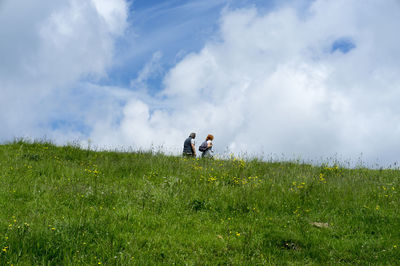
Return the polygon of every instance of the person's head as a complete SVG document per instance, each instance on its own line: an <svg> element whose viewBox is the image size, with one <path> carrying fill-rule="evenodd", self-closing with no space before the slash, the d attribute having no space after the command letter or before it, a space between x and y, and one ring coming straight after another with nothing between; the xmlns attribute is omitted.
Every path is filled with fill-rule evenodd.
<svg viewBox="0 0 400 266"><path fill-rule="evenodd" d="M188 136L194 139L196 137L196 133L192 133Z"/></svg>
<svg viewBox="0 0 400 266"><path fill-rule="evenodd" d="M214 138L214 136L210 134L208 134L206 138L206 140L213 140Z"/></svg>

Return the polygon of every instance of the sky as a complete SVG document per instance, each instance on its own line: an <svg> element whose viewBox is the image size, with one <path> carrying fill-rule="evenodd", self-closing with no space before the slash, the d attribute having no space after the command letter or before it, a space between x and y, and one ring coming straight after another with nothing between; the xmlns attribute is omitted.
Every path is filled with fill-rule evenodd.
<svg viewBox="0 0 400 266"><path fill-rule="evenodd" d="M215 135L214 148L216 156L234 155L267 159L300 160L308 162L347 162L386 167L395 165L399 160L400 140L400 36L397 32L400 25L400 0L191 0L112 0L0 0L0 143L20 138L31 140L49 140L59 145L74 143L99 149L137 150L157 149L169 154L181 154L184 139L192 132L197 132L197 147L209 133Z"/></svg>

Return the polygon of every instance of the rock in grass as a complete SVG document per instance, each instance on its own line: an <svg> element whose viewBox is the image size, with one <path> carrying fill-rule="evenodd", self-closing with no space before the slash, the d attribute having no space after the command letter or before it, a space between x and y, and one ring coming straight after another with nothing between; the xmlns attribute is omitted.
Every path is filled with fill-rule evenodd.
<svg viewBox="0 0 400 266"><path fill-rule="evenodd" d="M312 225L319 228L328 228L329 226L329 224L328 223L316 222L311 222L313 223L309 223Z"/></svg>

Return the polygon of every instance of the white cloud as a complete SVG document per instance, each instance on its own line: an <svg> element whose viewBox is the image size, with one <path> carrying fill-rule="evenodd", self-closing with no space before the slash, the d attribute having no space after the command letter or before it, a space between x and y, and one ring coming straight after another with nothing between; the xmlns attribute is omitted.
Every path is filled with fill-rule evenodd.
<svg viewBox="0 0 400 266"><path fill-rule="evenodd" d="M139 72L137 77L133 80L131 80L130 85L137 90L147 89L146 82L147 82L149 78L153 78L161 75L163 71L163 69L160 63L160 59L162 58L162 54L160 51L156 51L153 55L150 61L146 63L146 64L143 69Z"/></svg>
<svg viewBox="0 0 400 266"><path fill-rule="evenodd" d="M109 32L115 34L122 34L127 26L127 7L128 9L127 3L123 0L115 0L111 1L107 0L92 0L92 2L95 6L98 13L104 21L104 26L106 26Z"/></svg>
<svg viewBox="0 0 400 266"><path fill-rule="evenodd" d="M52 120L63 119L56 115L73 109L77 106L72 102L67 101L73 97L75 83L84 77L98 78L104 76L112 61L115 37L121 35L126 26L127 12L127 6L124 0L117 0L105 3L99 0L88 1L72 0L67 1L51 0L45 0L40 2L16 0L7 0L2 2L0 13L0 31L2 38L0 45L0 57L3 61L0 65L0 81L2 93L0 100L0 119L4 121L0 137L4 140L14 137L27 136L38 138L45 136L52 137L51 127ZM74 133L64 131L65 135L81 135L78 131ZM78 111L70 115L77 117L82 113Z"/></svg>
<svg viewBox="0 0 400 266"><path fill-rule="evenodd" d="M165 89L157 96L163 100L164 107L160 108L145 101L132 100L125 107L121 125L113 128L136 145L163 144L178 151L185 136L196 130L201 139L208 133L214 133L216 148L221 152L227 147L236 152L246 152L250 154L285 154L289 157L300 156L304 159L319 159L334 155L355 160L362 154L368 163L397 161L396 152L400 147L397 140L400 136L399 125L400 114L396 96L400 93L399 63L400 55L396 52L400 39L395 32L400 24L398 17L400 9L397 1L314 1L305 14L299 15L297 10L287 7L261 15L255 8L224 11L221 19L219 41L209 41L200 52L188 55L169 72L164 81ZM340 38L348 38L354 41L355 48L347 53L339 51L331 52L333 42Z"/></svg>

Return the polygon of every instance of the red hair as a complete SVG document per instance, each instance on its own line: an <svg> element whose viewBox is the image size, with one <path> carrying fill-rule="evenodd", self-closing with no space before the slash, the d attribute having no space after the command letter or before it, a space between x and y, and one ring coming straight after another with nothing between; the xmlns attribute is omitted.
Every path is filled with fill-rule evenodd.
<svg viewBox="0 0 400 266"><path fill-rule="evenodd" d="M214 138L214 136L210 134L208 134L206 138L206 140L213 140Z"/></svg>

